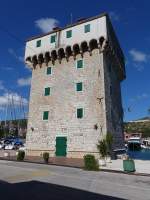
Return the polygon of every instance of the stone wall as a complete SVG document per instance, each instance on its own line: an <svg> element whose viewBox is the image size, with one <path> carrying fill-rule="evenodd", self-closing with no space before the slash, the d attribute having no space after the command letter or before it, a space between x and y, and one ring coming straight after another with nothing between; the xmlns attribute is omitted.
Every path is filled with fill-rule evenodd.
<svg viewBox="0 0 150 200"><path fill-rule="evenodd" d="M105 94L106 100L105 98L106 106L106 110L107 116L106 114L107 124L107 131L113 134L114 139L113 148L114 149L120 148L124 148L124 144L123 127L123 112L121 94L120 82L119 71L119 66L116 59L113 54L110 53L104 54L104 69L105 89Z"/></svg>
<svg viewBox="0 0 150 200"><path fill-rule="evenodd" d="M89 153L97 154L97 149L96 145L99 139L101 139L106 133L106 110L104 84L103 53L99 53L98 49L92 50L92 56L89 55L89 52L84 53L83 61L85 66L81 69L76 69L76 60L81 59L81 55L77 55L75 61L71 55L68 62L64 58L60 64L56 59L55 66L50 61L48 66L52 66L52 75L46 75L46 65L42 63L42 67L38 66L33 70L32 75L31 93L30 100L29 115L27 136L26 140L27 146L27 154L36 154L40 155L41 152L46 151L50 151L52 155L55 155L56 136L67 136L67 157L83 157L84 154ZM84 107L84 117L81 119L76 119L76 107ZM78 93L75 89L75 82L83 82L83 91ZM49 121L43 121L42 119L43 111L49 111ZM44 87L51 87L51 96L44 96ZM95 125L97 125L97 129L94 129ZM34 130L30 130L32 126Z"/></svg>

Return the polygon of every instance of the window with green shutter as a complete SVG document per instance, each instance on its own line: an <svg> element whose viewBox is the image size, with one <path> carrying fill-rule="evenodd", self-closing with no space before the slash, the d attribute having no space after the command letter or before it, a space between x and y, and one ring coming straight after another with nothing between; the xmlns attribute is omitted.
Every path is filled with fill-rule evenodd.
<svg viewBox="0 0 150 200"><path fill-rule="evenodd" d="M47 67L47 75L51 75L52 71L52 68L51 67Z"/></svg>
<svg viewBox="0 0 150 200"><path fill-rule="evenodd" d="M77 68L83 68L83 60L77 60Z"/></svg>
<svg viewBox="0 0 150 200"><path fill-rule="evenodd" d="M51 38L51 43L55 43L56 41L56 35L52 35Z"/></svg>
<svg viewBox="0 0 150 200"><path fill-rule="evenodd" d="M83 86L82 82L78 82L80 83L76 83L76 91L82 91L83 90Z"/></svg>
<svg viewBox="0 0 150 200"><path fill-rule="evenodd" d="M41 45L41 40L38 40L36 43L36 47L40 47Z"/></svg>
<svg viewBox="0 0 150 200"><path fill-rule="evenodd" d="M77 118L83 118L83 108L78 108L77 111Z"/></svg>
<svg viewBox="0 0 150 200"><path fill-rule="evenodd" d="M50 94L50 87L46 87L48 88L45 88L45 96L49 96Z"/></svg>
<svg viewBox="0 0 150 200"><path fill-rule="evenodd" d="M49 115L49 111L44 111L43 114L43 120L48 120Z"/></svg>
<svg viewBox="0 0 150 200"><path fill-rule="evenodd" d="M68 30L70 31L66 31L66 38L71 38L72 36L72 30Z"/></svg>
<svg viewBox="0 0 150 200"><path fill-rule="evenodd" d="M90 24L88 24L84 26L84 31L85 33L90 32Z"/></svg>

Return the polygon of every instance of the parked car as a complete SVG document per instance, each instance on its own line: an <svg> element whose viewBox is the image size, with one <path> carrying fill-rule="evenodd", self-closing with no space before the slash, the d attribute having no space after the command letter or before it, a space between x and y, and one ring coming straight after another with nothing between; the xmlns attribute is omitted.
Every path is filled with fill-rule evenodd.
<svg viewBox="0 0 150 200"><path fill-rule="evenodd" d="M15 145L13 143L9 143L5 145L4 149L7 150L11 150L15 149Z"/></svg>
<svg viewBox="0 0 150 200"><path fill-rule="evenodd" d="M10 142L7 143L7 145L6 143L4 149L7 150L15 150L19 149L22 144L22 143L15 142L17 143L13 142L8 143Z"/></svg>

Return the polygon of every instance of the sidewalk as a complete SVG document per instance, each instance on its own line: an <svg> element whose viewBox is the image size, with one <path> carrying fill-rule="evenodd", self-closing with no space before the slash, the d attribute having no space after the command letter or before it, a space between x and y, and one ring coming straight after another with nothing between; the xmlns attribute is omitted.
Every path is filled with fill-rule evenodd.
<svg viewBox="0 0 150 200"><path fill-rule="evenodd" d="M150 174L150 161L140 160L134 160L135 162L136 173L141 173ZM123 160L119 159L115 160L112 160L112 163L107 163L105 167L103 167L105 166L101 167L101 169L114 170L119 171L123 171Z"/></svg>
<svg viewBox="0 0 150 200"><path fill-rule="evenodd" d="M49 163L47 164L52 165L64 166L69 167L82 168L84 167L84 163L83 159L74 158L58 157L50 157L49 159ZM150 161L139 160L135 160L135 163L136 173L143 174L149 174L150 176ZM101 166L102 171L103 170L107 170L114 171L123 172L123 160L119 159L115 160L112 160L112 162L107 164L104 168L104 166ZM1 150L0 153L0 160L5 160L16 161L16 152L11 150L12 151ZM24 162L28 162L40 164L44 164L43 158L41 157L26 156L24 160ZM10 157L3 157L4 152L10 152Z"/></svg>

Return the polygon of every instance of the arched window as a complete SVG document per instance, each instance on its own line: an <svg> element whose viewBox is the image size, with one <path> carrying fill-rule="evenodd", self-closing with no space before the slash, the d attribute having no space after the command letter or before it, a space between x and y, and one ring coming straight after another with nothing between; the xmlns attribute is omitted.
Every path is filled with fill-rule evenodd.
<svg viewBox="0 0 150 200"><path fill-rule="evenodd" d="M81 49L83 53L87 51L88 51L88 45L86 41L85 41L81 43Z"/></svg>
<svg viewBox="0 0 150 200"><path fill-rule="evenodd" d="M68 57L72 55L72 53L71 46L67 46L65 51L66 53L67 58Z"/></svg>
<svg viewBox="0 0 150 200"><path fill-rule="evenodd" d="M98 44L96 39L92 39L89 43L90 50L92 51L94 49L98 48Z"/></svg>
<svg viewBox="0 0 150 200"><path fill-rule="evenodd" d="M65 53L63 48L60 48L58 51L58 55L59 59L65 58Z"/></svg>
<svg viewBox="0 0 150 200"><path fill-rule="evenodd" d="M78 44L74 44L76 45L73 45L73 49L74 55L80 54L80 49Z"/></svg>

